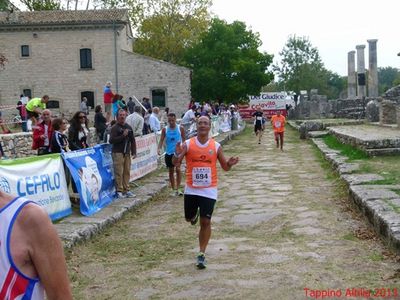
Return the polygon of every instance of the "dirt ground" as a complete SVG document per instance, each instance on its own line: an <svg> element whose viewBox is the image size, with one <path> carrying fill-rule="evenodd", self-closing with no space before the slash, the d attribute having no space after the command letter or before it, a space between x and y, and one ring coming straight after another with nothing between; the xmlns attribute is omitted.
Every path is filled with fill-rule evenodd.
<svg viewBox="0 0 400 300"><path fill-rule="evenodd" d="M208 265L206 270L196 270L195 259L198 249L197 233L199 228L185 222L183 216L183 198L169 195L171 191L165 190L159 197L130 213L122 220L92 240L76 247L67 253L67 261L75 299L312 299L324 292L331 296L324 299L369 299L400 299L400 260L388 250L349 203L346 190L317 150L309 142L299 140L298 133L290 129L286 131L284 153L275 148L271 129L267 128L262 143L258 144L251 128L247 128L245 132L223 147L226 156L238 155L241 161L229 172L219 171L219 197L213 217L212 236L206 254Z"/></svg>

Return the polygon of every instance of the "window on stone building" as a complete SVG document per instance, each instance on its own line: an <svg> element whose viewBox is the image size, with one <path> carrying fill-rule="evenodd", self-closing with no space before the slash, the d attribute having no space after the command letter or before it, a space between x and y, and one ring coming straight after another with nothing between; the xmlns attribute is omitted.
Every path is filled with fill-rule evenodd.
<svg viewBox="0 0 400 300"><path fill-rule="evenodd" d="M84 49L80 49L80 68L83 69L92 69L92 56L91 49L87 48L82 48Z"/></svg>
<svg viewBox="0 0 400 300"><path fill-rule="evenodd" d="M165 90L163 89L153 89L152 92L152 104L154 108L154 106L161 107L166 107L166 101Z"/></svg>
<svg viewBox="0 0 400 300"><path fill-rule="evenodd" d="M31 89L23 89L23 94L25 97L29 97L30 100L32 97L32 93Z"/></svg>
<svg viewBox="0 0 400 300"><path fill-rule="evenodd" d="M93 109L95 105L94 104L94 92L90 91L83 91L85 92L81 92L81 101L83 97L86 97L87 99L87 106L89 106Z"/></svg>
<svg viewBox="0 0 400 300"><path fill-rule="evenodd" d="M60 106L59 101L55 100L49 100L46 105L46 108L49 109L56 109L60 108Z"/></svg>
<svg viewBox="0 0 400 300"><path fill-rule="evenodd" d="M30 56L29 45L22 45L21 48L21 57L28 57Z"/></svg>

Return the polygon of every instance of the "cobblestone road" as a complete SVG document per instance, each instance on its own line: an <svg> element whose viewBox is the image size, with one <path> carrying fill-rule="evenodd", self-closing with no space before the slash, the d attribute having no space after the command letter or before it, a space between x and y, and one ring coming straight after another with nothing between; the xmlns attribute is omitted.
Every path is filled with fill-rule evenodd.
<svg viewBox="0 0 400 300"><path fill-rule="evenodd" d="M323 162L319 153L307 142L299 140L297 132L288 129L284 153L277 150L272 139L272 132L268 129L260 146L248 127L245 132L223 147L227 156L239 155L240 163L230 172L220 174L220 193L213 219L213 232L207 252L208 266L207 270L197 270L194 265L197 248L197 227L188 225L182 218L183 202L181 197L170 197L167 192L129 215L92 241L76 247L68 255L68 265L76 299L310 299L314 292L328 290L344 299L366 299L366 297L350 297L349 289L355 288L359 296L366 296L370 289L385 289L385 299L396 299L387 295L400 290L400 262L381 243L354 211L349 209L347 195L340 183Z"/></svg>

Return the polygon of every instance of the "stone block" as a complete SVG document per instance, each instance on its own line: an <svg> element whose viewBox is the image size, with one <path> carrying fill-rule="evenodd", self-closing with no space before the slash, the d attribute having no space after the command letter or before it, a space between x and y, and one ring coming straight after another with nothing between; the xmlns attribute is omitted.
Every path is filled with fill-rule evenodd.
<svg viewBox="0 0 400 300"><path fill-rule="evenodd" d="M372 100L368 102L366 108L366 117L367 121L372 122L379 122L379 104L376 100Z"/></svg>
<svg viewBox="0 0 400 300"><path fill-rule="evenodd" d="M380 104L380 110L379 108L380 114L380 124L397 124L396 109L396 107L395 102L388 100L382 100Z"/></svg>

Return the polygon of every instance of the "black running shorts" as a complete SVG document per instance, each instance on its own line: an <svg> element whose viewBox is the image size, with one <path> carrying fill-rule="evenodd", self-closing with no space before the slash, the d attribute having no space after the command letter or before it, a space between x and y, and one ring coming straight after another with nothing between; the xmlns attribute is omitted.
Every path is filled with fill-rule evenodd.
<svg viewBox="0 0 400 300"><path fill-rule="evenodd" d="M184 197L184 205L185 219L188 220L192 219L195 215L196 215L198 207L200 210L200 217L205 217L209 219L211 219L216 200L196 195L191 195L185 194Z"/></svg>
<svg viewBox="0 0 400 300"><path fill-rule="evenodd" d="M174 166L172 162L172 158L174 154L165 154L165 163L168 169L169 168L173 168Z"/></svg>
<svg viewBox="0 0 400 300"><path fill-rule="evenodd" d="M262 131L263 129L261 123L260 125L256 124L254 127L254 132L257 133L258 131Z"/></svg>

